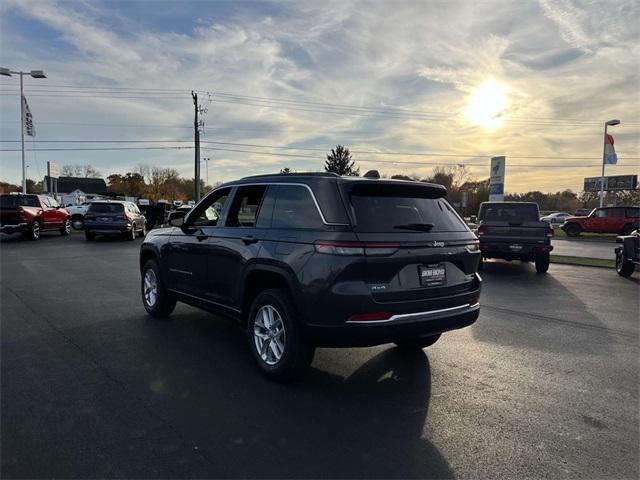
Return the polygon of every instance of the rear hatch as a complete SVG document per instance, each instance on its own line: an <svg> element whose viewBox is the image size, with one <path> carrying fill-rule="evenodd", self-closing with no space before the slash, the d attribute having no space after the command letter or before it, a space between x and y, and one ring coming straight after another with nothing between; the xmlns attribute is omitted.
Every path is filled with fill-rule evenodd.
<svg viewBox="0 0 640 480"><path fill-rule="evenodd" d="M482 205L478 217L480 238L506 242L515 239L525 242L529 239L534 242L547 238L550 228L548 222L539 221L537 205L528 203L502 203L486 203Z"/></svg>
<svg viewBox="0 0 640 480"><path fill-rule="evenodd" d="M27 208L39 208L39 203L37 197L32 195L0 195L0 224L5 225L16 225L25 222L24 209Z"/></svg>
<svg viewBox="0 0 640 480"><path fill-rule="evenodd" d="M348 206L358 240L364 244L366 255L365 278L375 300L379 302L402 302L440 297L464 292L475 288L478 256L476 238L445 198L446 190L436 185L375 180L346 182L341 186L343 197Z"/></svg>
<svg viewBox="0 0 640 480"><path fill-rule="evenodd" d="M105 226L112 225L116 225L120 223L125 223L127 219L124 209L124 205L119 203L92 203L89 208L85 217L85 222L93 222L99 224L104 224Z"/></svg>

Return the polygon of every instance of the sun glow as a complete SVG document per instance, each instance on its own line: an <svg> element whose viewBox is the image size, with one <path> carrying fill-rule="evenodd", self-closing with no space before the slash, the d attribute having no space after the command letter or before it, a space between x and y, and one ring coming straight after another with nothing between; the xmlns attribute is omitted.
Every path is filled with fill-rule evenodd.
<svg viewBox="0 0 640 480"><path fill-rule="evenodd" d="M473 91L469 96L467 106L463 112L465 119L472 124L482 126L488 131L494 130L501 126L503 122L504 113L507 103L506 89L503 85L492 80L487 80Z"/></svg>

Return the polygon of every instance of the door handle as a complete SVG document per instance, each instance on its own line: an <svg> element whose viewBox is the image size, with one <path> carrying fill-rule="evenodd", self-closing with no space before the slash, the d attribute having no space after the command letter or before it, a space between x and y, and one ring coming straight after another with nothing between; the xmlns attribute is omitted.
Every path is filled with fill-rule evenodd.
<svg viewBox="0 0 640 480"><path fill-rule="evenodd" d="M244 236L240 238L244 243L248 245L251 244L258 242L258 239L252 236Z"/></svg>

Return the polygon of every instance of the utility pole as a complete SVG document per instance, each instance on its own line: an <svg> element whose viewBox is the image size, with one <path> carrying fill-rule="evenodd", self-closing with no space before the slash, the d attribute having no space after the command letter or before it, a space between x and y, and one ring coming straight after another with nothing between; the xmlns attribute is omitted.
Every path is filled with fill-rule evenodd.
<svg viewBox="0 0 640 480"><path fill-rule="evenodd" d="M194 130L195 152L195 164L194 179L195 189L194 193L195 197L195 201L198 202L200 198L200 140L199 127L200 127L198 118L199 110L198 99L198 95L192 91L191 93L192 95L194 106Z"/></svg>

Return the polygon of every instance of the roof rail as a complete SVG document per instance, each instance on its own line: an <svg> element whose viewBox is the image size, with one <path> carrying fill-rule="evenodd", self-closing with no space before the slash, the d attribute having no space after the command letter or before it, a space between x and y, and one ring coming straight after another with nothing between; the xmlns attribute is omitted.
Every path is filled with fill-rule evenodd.
<svg viewBox="0 0 640 480"><path fill-rule="evenodd" d="M251 179L268 177L281 176L307 176L320 177L324 177L333 178L341 176L333 172L291 172L289 173L279 173L263 174L247 176L242 178L242 180L247 179Z"/></svg>

